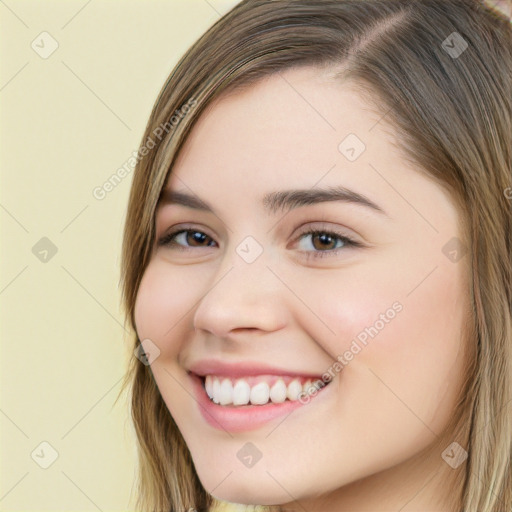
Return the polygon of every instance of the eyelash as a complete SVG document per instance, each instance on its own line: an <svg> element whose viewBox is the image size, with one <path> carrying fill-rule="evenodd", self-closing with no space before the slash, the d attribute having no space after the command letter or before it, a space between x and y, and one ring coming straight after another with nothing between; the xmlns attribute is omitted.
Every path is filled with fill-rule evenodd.
<svg viewBox="0 0 512 512"><path fill-rule="evenodd" d="M323 251L314 250L312 251L302 251L306 253L306 259L323 258L323 257L337 255L340 251L349 247L363 247L363 244L345 235L332 231L321 229L314 229L303 232L296 240L301 240L304 236L311 235L327 235L335 239L342 241L344 245L336 249L331 249ZM176 230L163 236L158 242L158 246L176 246L178 250L187 251L193 249L192 247L188 247L173 243L173 238L179 234L184 233L200 233L205 235L212 240L212 238L199 230L191 228L182 229Z"/></svg>

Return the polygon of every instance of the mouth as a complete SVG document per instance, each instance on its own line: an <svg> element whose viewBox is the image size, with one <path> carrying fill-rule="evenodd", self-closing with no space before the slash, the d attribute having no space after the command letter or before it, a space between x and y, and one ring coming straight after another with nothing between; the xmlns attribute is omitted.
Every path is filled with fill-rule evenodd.
<svg viewBox="0 0 512 512"><path fill-rule="evenodd" d="M258 375L252 370L247 376L238 371L236 375L217 372L197 374L192 371L188 372L199 408L202 417L211 427L228 432L242 432L254 430L277 418L288 415L293 411L317 401L319 397L328 395L329 382L325 382L318 376L291 374L263 373Z"/></svg>
<svg viewBox="0 0 512 512"><path fill-rule="evenodd" d="M205 391L211 401L222 406L233 406L237 407L246 405L261 406L271 403L280 404L286 402L307 401L309 397L316 395L327 384L320 379L313 379L306 377L298 377L269 375L251 376L234 378L227 376L207 375L200 377Z"/></svg>

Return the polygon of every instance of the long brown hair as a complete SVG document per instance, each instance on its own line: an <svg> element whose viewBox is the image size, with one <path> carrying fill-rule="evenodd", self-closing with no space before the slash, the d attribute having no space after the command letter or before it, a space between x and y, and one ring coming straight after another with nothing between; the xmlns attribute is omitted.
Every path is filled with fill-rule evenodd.
<svg viewBox="0 0 512 512"><path fill-rule="evenodd" d="M139 344L134 321L134 307L140 281L149 261L155 234L154 218L157 201L184 141L205 108L226 91L249 86L265 76L296 66L340 66L340 79L350 79L382 110L387 122L396 129L403 154L449 191L459 207L471 269L471 359L467 368L467 380L454 422L454 429L469 455L453 494L457 512L504 512L512 510L512 188L512 28L508 18L476 0L244 0L212 26L181 58L157 98L141 143L141 152L134 173L127 213L122 251L121 276L123 305L133 336L133 351ZM188 449L155 384L151 368L132 357L122 389L130 386L132 416L138 443L139 461L137 508L144 511L208 510L214 501L200 483Z"/></svg>

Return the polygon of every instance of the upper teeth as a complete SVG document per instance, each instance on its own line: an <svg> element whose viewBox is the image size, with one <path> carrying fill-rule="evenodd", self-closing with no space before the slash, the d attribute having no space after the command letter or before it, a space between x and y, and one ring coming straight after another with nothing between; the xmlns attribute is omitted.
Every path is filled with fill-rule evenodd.
<svg viewBox="0 0 512 512"><path fill-rule="evenodd" d="M326 385L320 380L313 381L309 379L302 384L300 379L296 378L292 380L285 377L274 379L262 377L249 379L254 383L249 385L248 379L243 378L233 379L225 377L219 377L211 375L207 375L205 379L205 388L208 395L213 402L222 405L245 405L250 403L253 405L263 405L271 401L274 403L282 403L287 399L291 401L297 401L303 392L307 394L316 391ZM285 379L289 381L288 385L285 383ZM268 381L276 380L272 383Z"/></svg>

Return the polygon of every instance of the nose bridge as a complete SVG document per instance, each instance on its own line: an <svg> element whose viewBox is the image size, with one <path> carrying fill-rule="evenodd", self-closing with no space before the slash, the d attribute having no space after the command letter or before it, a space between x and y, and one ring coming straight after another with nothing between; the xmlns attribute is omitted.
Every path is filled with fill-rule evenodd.
<svg viewBox="0 0 512 512"><path fill-rule="evenodd" d="M280 290L279 282L266 265L272 266L269 255L253 237L247 237L235 247L228 249L224 257L214 273L205 291L196 308L194 316L194 326L211 332L219 337L226 336L232 329L243 328L259 328L265 330L271 330L277 328L282 321L279 317L282 313L282 309L278 306Z"/></svg>

